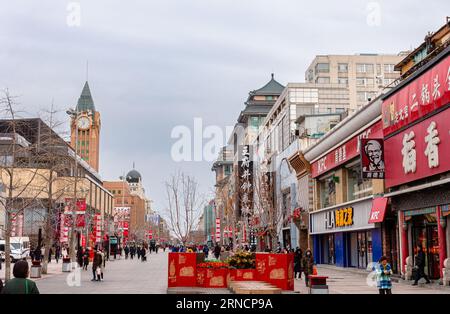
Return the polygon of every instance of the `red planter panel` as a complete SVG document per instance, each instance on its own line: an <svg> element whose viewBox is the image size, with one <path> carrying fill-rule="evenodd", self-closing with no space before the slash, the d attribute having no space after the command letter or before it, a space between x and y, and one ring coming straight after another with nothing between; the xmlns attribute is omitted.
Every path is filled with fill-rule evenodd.
<svg viewBox="0 0 450 314"><path fill-rule="evenodd" d="M227 286L228 273L228 269L211 269L207 268L206 270L205 283L204 287L211 288L226 288Z"/></svg>
<svg viewBox="0 0 450 314"><path fill-rule="evenodd" d="M294 281L293 262L294 254L290 253L286 254L258 253L256 255L256 263L258 279L269 283L284 290L294 290Z"/></svg>
<svg viewBox="0 0 450 314"><path fill-rule="evenodd" d="M197 284L195 285L198 287L205 287L206 281L206 268L197 268L196 273L197 273L196 276L197 280L196 281Z"/></svg>
<svg viewBox="0 0 450 314"><path fill-rule="evenodd" d="M196 274L196 253L174 253L170 252L169 255L168 283L168 287L192 287L196 286L197 279Z"/></svg>

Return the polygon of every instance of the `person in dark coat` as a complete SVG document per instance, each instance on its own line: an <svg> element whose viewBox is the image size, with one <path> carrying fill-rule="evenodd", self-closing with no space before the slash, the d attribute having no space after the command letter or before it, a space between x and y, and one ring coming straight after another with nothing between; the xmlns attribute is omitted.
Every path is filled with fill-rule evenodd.
<svg viewBox="0 0 450 314"><path fill-rule="evenodd" d="M133 259L135 254L136 254L136 249L134 245L132 247L131 245L130 252L130 258Z"/></svg>
<svg viewBox="0 0 450 314"><path fill-rule="evenodd" d="M309 275L312 275L314 270L314 259L312 253L310 249L307 249L302 259L302 269L305 275L305 283L307 287L309 283Z"/></svg>
<svg viewBox="0 0 450 314"><path fill-rule="evenodd" d="M87 270L89 263L89 251L90 250L86 249L83 255L83 270Z"/></svg>
<svg viewBox="0 0 450 314"><path fill-rule="evenodd" d="M138 245L137 252L136 251L138 260L140 259L141 255L141 247L139 246Z"/></svg>
<svg viewBox="0 0 450 314"><path fill-rule="evenodd" d="M141 259L142 261L146 261L147 260L146 255L146 251L145 247L142 247L140 254L141 255Z"/></svg>
<svg viewBox="0 0 450 314"><path fill-rule="evenodd" d="M55 259L58 264L58 262L60 257L61 251L60 247L58 246L56 246L55 249Z"/></svg>
<svg viewBox="0 0 450 314"><path fill-rule="evenodd" d="M297 248L294 254L294 278L297 279L301 279L302 267L302 263L303 253L301 249L297 247ZM297 275L298 273L298 277Z"/></svg>
<svg viewBox="0 0 450 314"><path fill-rule="evenodd" d="M39 294L39 291L35 282L31 280L27 279L29 272L29 267L28 262L24 261L19 261L14 264L13 271L13 276L16 278L7 281L5 285L1 290L1 294Z"/></svg>
<svg viewBox="0 0 450 314"><path fill-rule="evenodd" d="M48 263L51 263L51 259L52 255L53 251L52 253L52 249L50 246L48 254Z"/></svg>
<svg viewBox="0 0 450 314"><path fill-rule="evenodd" d="M34 251L34 256L33 256L35 261L41 261L41 249L38 245Z"/></svg>
<svg viewBox="0 0 450 314"><path fill-rule="evenodd" d="M128 245L126 245L124 249L125 255L125 259L128 259L129 253L130 251Z"/></svg>
<svg viewBox="0 0 450 314"><path fill-rule="evenodd" d="M205 259L208 259L209 253L209 249L208 245L204 245L203 248L203 252L205 256Z"/></svg>
<svg viewBox="0 0 450 314"><path fill-rule="evenodd" d="M220 247L219 243L216 243L216 246L214 248L214 255L216 259L219 259L221 251L221 247Z"/></svg>
<svg viewBox="0 0 450 314"><path fill-rule="evenodd" d="M415 280L413 284L414 285L418 285L418 281L423 277L428 285L430 283L430 281L424 270L425 266L425 254L422 247L420 246L421 245L417 246L417 253L414 259L416 271L415 276Z"/></svg>
<svg viewBox="0 0 450 314"><path fill-rule="evenodd" d="M83 267L83 250L81 246L80 246L77 251L76 258L77 256L77 262L80 268Z"/></svg>
<svg viewBox="0 0 450 314"><path fill-rule="evenodd" d="M93 275L93 279L90 281L99 281L100 279L100 275L98 275L98 280L97 277L97 268L101 267L101 265L102 261L101 256L95 248L94 250L94 254L92 266Z"/></svg>

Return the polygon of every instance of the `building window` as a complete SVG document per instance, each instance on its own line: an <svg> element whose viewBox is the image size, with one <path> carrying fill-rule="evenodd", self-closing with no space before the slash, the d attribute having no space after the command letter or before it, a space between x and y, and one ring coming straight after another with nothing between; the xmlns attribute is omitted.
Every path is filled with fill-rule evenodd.
<svg viewBox="0 0 450 314"><path fill-rule="evenodd" d="M374 71L374 69L373 64L367 64L359 63L357 64L356 65L356 72L359 73L373 73Z"/></svg>
<svg viewBox="0 0 450 314"><path fill-rule="evenodd" d="M258 130L261 125L263 121L263 117L253 116L254 117L250 117L250 125L254 130Z"/></svg>
<svg viewBox="0 0 450 314"><path fill-rule="evenodd" d="M319 187L320 201L320 208L324 208L335 205L336 203L336 184L334 178L334 173L333 175L323 179L318 180Z"/></svg>
<svg viewBox="0 0 450 314"><path fill-rule="evenodd" d="M384 72L387 73L394 73L395 71L394 67L396 66L393 64L384 64Z"/></svg>
<svg viewBox="0 0 450 314"><path fill-rule="evenodd" d="M225 171L224 169L225 176L227 176L231 174L231 169L232 169L231 165L225 165Z"/></svg>
<svg viewBox="0 0 450 314"><path fill-rule="evenodd" d="M338 63L338 72L341 73L347 73L348 71L348 64L346 63Z"/></svg>
<svg viewBox="0 0 450 314"><path fill-rule="evenodd" d="M266 100L273 100L273 96L266 96Z"/></svg>
<svg viewBox="0 0 450 314"><path fill-rule="evenodd" d="M317 63L315 69L316 73L329 73L329 63Z"/></svg>
<svg viewBox="0 0 450 314"><path fill-rule="evenodd" d="M347 201L350 201L372 195L372 180L368 179L362 179L361 170L360 164L359 163L347 169L347 184L348 190L347 197Z"/></svg>
<svg viewBox="0 0 450 314"><path fill-rule="evenodd" d="M330 78L328 77L319 77L316 79L316 83L321 84L329 84L330 82Z"/></svg>
<svg viewBox="0 0 450 314"><path fill-rule="evenodd" d="M344 78L340 77L338 79L338 84L343 85L348 85L348 78Z"/></svg>

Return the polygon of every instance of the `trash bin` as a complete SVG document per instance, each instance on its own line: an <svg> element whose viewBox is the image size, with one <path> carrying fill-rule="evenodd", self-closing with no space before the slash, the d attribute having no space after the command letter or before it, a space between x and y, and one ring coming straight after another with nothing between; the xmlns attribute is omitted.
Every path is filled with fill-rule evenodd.
<svg viewBox="0 0 450 314"><path fill-rule="evenodd" d="M329 292L328 287L326 282L327 276L311 275L309 275L309 294L328 294Z"/></svg>
<svg viewBox="0 0 450 314"><path fill-rule="evenodd" d="M71 272L71 263L70 261L68 262L63 262L62 265L62 272Z"/></svg>
<svg viewBox="0 0 450 314"><path fill-rule="evenodd" d="M42 268L42 266L38 265L39 266L33 265L30 270L30 278L41 278Z"/></svg>

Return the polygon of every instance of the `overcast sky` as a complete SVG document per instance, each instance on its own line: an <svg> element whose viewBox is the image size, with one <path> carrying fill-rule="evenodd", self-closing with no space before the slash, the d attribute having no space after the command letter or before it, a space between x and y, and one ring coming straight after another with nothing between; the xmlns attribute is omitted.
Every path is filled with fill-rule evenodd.
<svg viewBox="0 0 450 314"><path fill-rule="evenodd" d="M76 104L86 78L86 60L89 60L89 82L96 107L102 119L100 162L100 174L104 180L114 180L132 168L133 160L142 176L147 195L154 200L153 208L162 211L166 203L163 181L172 173L179 169L196 176L204 193L212 192L214 183L214 175L211 171L211 162L173 162L169 151L175 140L170 138L171 130L178 125L185 125L192 129L194 117L202 117L204 125L233 126L250 91L259 88L269 80L271 71L280 83L304 81L305 70L316 54L394 53L416 47L423 39L427 32L436 30L443 25L450 8L447 0L425 2L421 0L383 1L219 0L144 0L140 1L96 0L71 1L57 0L3 1L0 11L0 88L8 88L11 94L20 96L18 100L26 116L36 116L43 108L49 108L53 98L54 106L62 112ZM80 4L80 26L73 25L74 6L67 8L71 2ZM58 118L67 120L66 114L61 113Z"/></svg>

